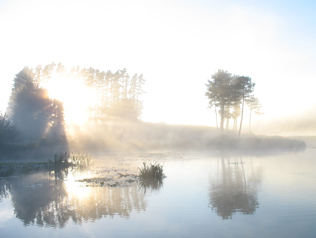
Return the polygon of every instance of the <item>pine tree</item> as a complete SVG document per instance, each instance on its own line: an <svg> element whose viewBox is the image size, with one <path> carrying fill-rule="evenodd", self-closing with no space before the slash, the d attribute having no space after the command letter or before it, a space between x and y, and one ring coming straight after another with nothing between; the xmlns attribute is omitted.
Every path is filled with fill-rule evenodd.
<svg viewBox="0 0 316 238"><path fill-rule="evenodd" d="M244 105L245 101L249 99L254 90L255 84L256 83L252 83L252 81L250 77L243 76L239 76L238 78L237 76L237 84L236 82L237 91L241 98L242 102L241 116L240 125L238 136L240 137L241 133L243 119L244 109Z"/></svg>
<svg viewBox="0 0 316 238"><path fill-rule="evenodd" d="M34 73L30 68L25 68L17 74L14 80L14 86L9 101L9 105L7 111L10 118L15 123L17 128L21 133L21 137L27 140L36 141L45 136L46 133L50 126L55 125L63 126L64 115L61 103L53 100L49 98L47 90L39 86L36 80L34 80Z"/></svg>
<svg viewBox="0 0 316 238"><path fill-rule="evenodd" d="M214 106L220 108L219 112L221 117L220 126L221 133L223 134L223 130L224 120L226 113L224 112L229 111L229 107L232 105L232 101L234 93L233 94L234 87L232 87L232 75L226 71L222 70L218 70L215 74L212 75L212 80L208 80L208 83L206 84L207 88L207 92L204 94L208 97L210 106Z"/></svg>
<svg viewBox="0 0 316 238"><path fill-rule="evenodd" d="M262 105L261 104L258 98L257 98L252 95L251 95L249 99L246 102L247 106L248 106L250 111L249 118L249 135L251 132L251 115L253 111L256 115L260 115L259 116L263 114L263 112L261 112Z"/></svg>

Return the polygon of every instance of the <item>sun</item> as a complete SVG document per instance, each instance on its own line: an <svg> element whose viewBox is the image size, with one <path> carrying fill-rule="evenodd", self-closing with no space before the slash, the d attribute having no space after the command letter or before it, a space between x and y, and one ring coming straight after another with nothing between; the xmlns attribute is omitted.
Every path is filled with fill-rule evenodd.
<svg viewBox="0 0 316 238"><path fill-rule="evenodd" d="M82 125L88 120L89 116L89 109L96 101L96 93L92 92L94 91L85 86L83 80L79 78L63 77L56 74L51 76L50 80L45 83L44 86L47 90L50 98L59 100L59 101L63 102L64 108L65 121L67 125L73 124Z"/></svg>

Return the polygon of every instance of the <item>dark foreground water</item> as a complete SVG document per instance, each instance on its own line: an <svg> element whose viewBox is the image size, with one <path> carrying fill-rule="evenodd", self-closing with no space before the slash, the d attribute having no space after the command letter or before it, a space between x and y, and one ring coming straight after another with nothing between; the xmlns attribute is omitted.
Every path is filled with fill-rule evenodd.
<svg viewBox="0 0 316 238"><path fill-rule="evenodd" d="M203 154L173 153L155 153L124 155L111 155L101 156L96 162L94 170L84 172L70 171L59 178L47 172L41 172L0 179L0 237L266 237L316 237L316 149L307 149L305 152L256 157L257 156L230 157L222 156L214 157ZM132 175L137 173L137 168L144 160L156 160L163 164L166 177L162 183L151 183L140 184Z"/></svg>

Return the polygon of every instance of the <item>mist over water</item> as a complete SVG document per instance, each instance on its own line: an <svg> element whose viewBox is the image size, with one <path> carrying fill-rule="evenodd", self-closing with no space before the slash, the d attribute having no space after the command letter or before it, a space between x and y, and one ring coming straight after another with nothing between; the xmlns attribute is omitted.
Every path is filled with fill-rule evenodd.
<svg viewBox="0 0 316 238"><path fill-rule="evenodd" d="M0 200L2 234L6 235L13 234L10 228L14 224L14 235L49 234L67 236L75 234L79 237L98 236L106 232L109 236L124 237L128 234L132 237L146 237L151 234L155 237L165 236L170 237L199 236L205 237L211 234L215 236L225 235L231 237L265 237L296 236L309 237L316 231L312 220L316 214L314 198L316 194L314 186L316 175L313 169L315 162L313 158L314 149L308 149L300 153L287 152L279 155L261 156L214 156L204 153L161 153L113 153L96 157L93 169L89 172L69 170L61 180L46 172L33 173L18 177L0 178ZM128 182L132 173L137 175L137 168L144 160L154 160L164 165L164 172L167 176L160 187L149 187L136 181ZM141 233L135 231L135 227L140 227ZM88 234L85 230L90 227ZM42 227L46 228L44 233Z"/></svg>
<svg viewBox="0 0 316 238"><path fill-rule="evenodd" d="M69 0L35 1L0 1L0 77L0 237L226 237L273 237L315 237L316 197L316 141L314 83L315 76L316 4L312 1L201 1L127 0L105 1L100 0L80 1Z"/></svg>
<svg viewBox="0 0 316 238"><path fill-rule="evenodd" d="M248 125L248 133L242 130L243 104L247 102L255 113L260 108L255 98L244 93L245 87L251 93L254 86L249 77L232 76L226 72L218 70L228 77L223 86L227 90L224 97L210 96L213 107L217 110L220 121L216 127L191 125L174 125L141 121L142 103L140 97L143 78L136 75L130 78L125 69L112 73L91 69L74 68L71 72L82 77L87 87L98 89L97 100L86 108L86 119L78 123L65 121L67 107L60 101L49 97L48 89L41 87L41 81L50 80L48 76L36 76L35 72L41 75L46 71L39 66L36 70L25 68L16 76L7 115L1 115L1 125L8 137L2 137L0 144L1 155L0 174L0 226L4 235L9 237L23 235L91 237L107 235L113 237L207 237L211 234L216 237L253 237L308 236L316 232L312 219L316 214L314 198L316 193L310 186L316 180L316 173L311 170L316 142L313 137L287 137L256 135L252 132L257 129L255 125ZM59 63L55 72L62 72L63 66ZM52 64L45 67L48 72L57 65ZM293 206L293 197L302 202ZM284 223L284 217L289 217ZM296 227L296 222L302 226Z"/></svg>

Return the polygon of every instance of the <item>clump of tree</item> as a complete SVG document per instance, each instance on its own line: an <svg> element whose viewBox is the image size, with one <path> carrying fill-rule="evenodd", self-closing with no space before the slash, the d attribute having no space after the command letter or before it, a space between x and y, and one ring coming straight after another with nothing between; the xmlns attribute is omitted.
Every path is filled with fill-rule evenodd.
<svg viewBox="0 0 316 238"><path fill-rule="evenodd" d="M64 123L64 113L63 104L57 100L49 98L47 90L41 87L38 81L36 81L36 76L32 69L25 68L17 74L15 78L13 87L9 101L7 112L11 120L15 123L21 134L21 138L32 141L36 141L49 135L51 139L59 139L61 135L65 136Z"/></svg>
<svg viewBox="0 0 316 238"><path fill-rule="evenodd" d="M251 78L247 76L243 76L233 75L226 71L222 70L218 70L215 74L212 75L212 80L208 80L207 86L207 90L205 94L209 100L209 108L215 107L216 117L217 122L217 112L220 116L220 128L222 135L224 130L224 122L226 119L226 128L228 129L229 125L229 121L231 118L235 120L234 121L233 129L237 131L238 129L238 134L240 137L241 132L245 107L245 103L249 106L250 110L255 111L259 116L260 112L260 104L258 100L254 96L254 91L255 83L253 83ZM238 117L241 117L239 126L239 130L238 128L237 121Z"/></svg>
<svg viewBox="0 0 316 238"><path fill-rule="evenodd" d="M44 85L56 77L64 78L64 80L75 79L80 83L83 83L94 95L96 99L95 102L90 105L87 112L90 118L101 119L112 117L133 120L139 119L143 109L141 97L144 93L143 87L145 80L142 75L135 74L131 76L128 74L126 69L118 70L113 74L110 70L106 71L102 71L92 68L82 68L78 66L68 70L60 63L57 65L53 63L43 67L41 66L37 66L34 71L35 76L34 80L40 85ZM81 95L84 97L88 95Z"/></svg>
<svg viewBox="0 0 316 238"><path fill-rule="evenodd" d="M26 67L16 75L8 105L7 114L11 120L15 123L21 134L22 139L32 141L38 141L42 138L57 139L66 139L65 126L64 109L63 102L49 97L47 86L59 77L61 84L67 80L72 80L73 83L84 85L88 88L87 92L93 92L95 100L87 110L90 119L102 119L117 118L129 120L136 120L140 118L142 110L142 104L141 95L145 92L142 88L145 82L143 75L134 74L131 78L125 69L119 70L114 73L110 71L101 71L97 69L74 67L68 71L61 63L57 64L54 63L44 66L39 65L35 69ZM81 95L87 98L92 95ZM61 89L65 85L60 85ZM68 92L71 93L71 88Z"/></svg>

